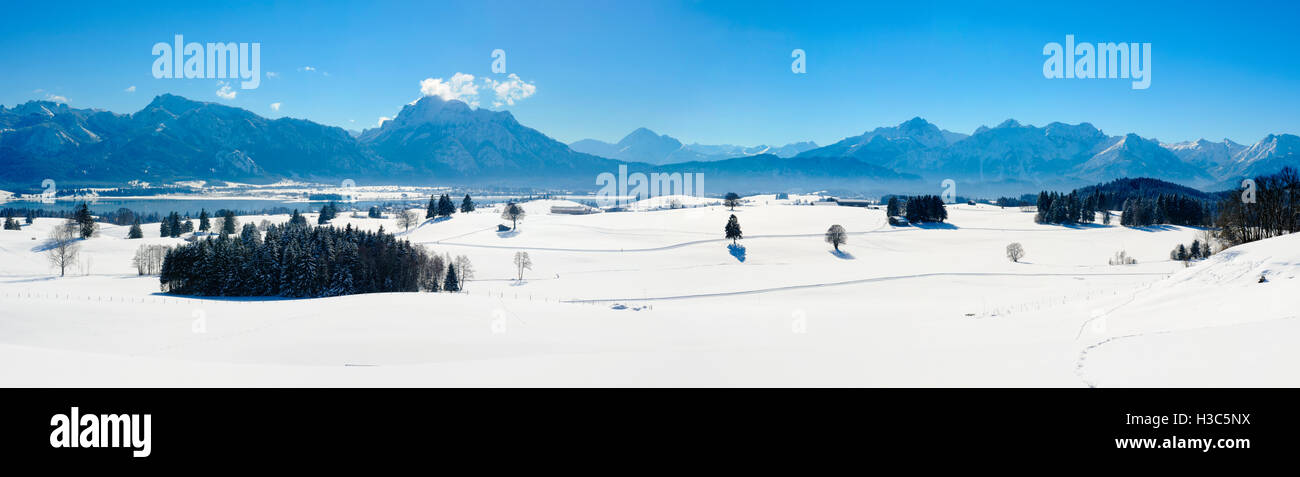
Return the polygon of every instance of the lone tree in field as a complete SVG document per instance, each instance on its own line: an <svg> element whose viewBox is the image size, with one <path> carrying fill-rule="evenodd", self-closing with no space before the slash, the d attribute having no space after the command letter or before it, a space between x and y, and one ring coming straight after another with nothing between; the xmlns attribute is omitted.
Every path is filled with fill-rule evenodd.
<svg viewBox="0 0 1300 477"><path fill-rule="evenodd" d="M60 278L65 275L66 269L76 264L78 260L79 246L76 241L79 227L75 220L70 220L68 223L55 227L45 244L45 253L47 258L52 265L60 270Z"/></svg>
<svg viewBox="0 0 1300 477"><path fill-rule="evenodd" d="M460 212L463 213L473 212L475 210L475 206L469 194L465 194L464 198L460 207Z"/></svg>
<svg viewBox="0 0 1300 477"><path fill-rule="evenodd" d="M526 214L523 208L513 202L509 202L504 208L501 217L503 219L512 221L512 230L516 229L517 225L517 221L522 220Z"/></svg>
<svg viewBox="0 0 1300 477"><path fill-rule="evenodd" d="M730 192L725 195L724 200L724 205L733 211L738 204L740 199L739 195L733 192Z"/></svg>
<svg viewBox="0 0 1300 477"><path fill-rule="evenodd" d="M847 233L841 225L835 224L828 229L825 235L825 241L833 245L836 252L839 252L839 246L847 242Z"/></svg>
<svg viewBox="0 0 1300 477"><path fill-rule="evenodd" d="M1006 248L1006 254L1009 259L1014 262L1018 262L1025 254L1024 250L1021 244L1017 242L1009 244Z"/></svg>
<svg viewBox="0 0 1300 477"><path fill-rule="evenodd" d="M737 240L743 238L741 229L736 216L731 214L725 227L725 238L733 240L733 246Z"/></svg>
<svg viewBox="0 0 1300 477"><path fill-rule="evenodd" d="M514 257L514 264L518 273L518 281L522 281L522 278L524 270L531 270L532 264L529 254L525 251L517 251Z"/></svg>
<svg viewBox="0 0 1300 477"><path fill-rule="evenodd" d="M210 218L208 214L205 209L202 209L199 218L199 224L198 229L203 232L207 232L211 230Z"/></svg>
<svg viewBox="0 0 1300 477"><path fill-rule="evenodd" d="M410 227L417 225L420 219L419 220L418 214L410 210L403 210L397 214L397 225L400 226L409 231Z"/></svg>
<svg viewBox="0 0 1300 477"><path fill-rule="evenodd" d="M138 219L133 222L130 228L128 234L128 239L141 239L143 236L143 234L139 220Z"/></svg>

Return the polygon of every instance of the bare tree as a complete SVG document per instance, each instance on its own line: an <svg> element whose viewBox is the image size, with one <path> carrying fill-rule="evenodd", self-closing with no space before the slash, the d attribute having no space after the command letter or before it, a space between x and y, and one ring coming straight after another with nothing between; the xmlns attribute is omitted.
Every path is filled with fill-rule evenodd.
<svg viewBox="0 0 1300 477"><path fill-rule="evenodd" d="M517 251L514 257L514 264L518 272L518 281L522 281L524 269L531 270L532 264L529 254L525 251Z"/></svg>
<svg viewBox="0 0 1300 477"><path fill-rule="evenodd" d="M1019 262L1020 259L1024 257L1025 253L1023 247L1019 242L1009 244L1006 248L1006 254L1009 259L1014 262Z"/></svg>
<svg viewBox="0 0 1300 477"><path fill-rule="evenodd" d="M828 229L825 235L825 241L833 245L836 252L839 252L839 246L847 242L847 234L844 228L840 224L835 224Z"/></svg>
<svg viewBox="0 0 1300 477"><path fill-rule="evenodd" d="M739 204L740 200L740 196L734 192L730 192L725 195L724 200L724 206L728 207L730 210L734 211L735 207Z"/></svg>
<svg viewBox="0 0 1300 477"><path fill-rule="evenodd" d="M410 210L404 210L397 214L397 225L400 226L409 231L410 227L418 225L420 219L419 218L418 214Z"/></svg>
<svg viewBox="0 0 1300 477"><path fill-rule="evenodd" d="M467 284L467 282L474 278L474 269L468 257L464 255L460 255L454 258L454 264L459 284L460 289L464 290Z"/></svg>
<svg viewBox="0 0 1300 477"><path fill-rule="evenodd" d="M1129 256L1126 251L1122 250L1115 253L1116 254L1107 262L1111 265L1130 265L1138 263L1135 258Z"/></svg>
<svg viewBox="0 0 1300 477"><path fill-rule="evenodd" d="M141 245L137 250L133 258L132 263L137 269L139 275L159 275L166 255L171 248L163 245L158 245Z"/></svg>
<svg viewBox="0 0 1300 477"><path fill-rule="evenodd" d="M60 270L60 277L65 276L66 270L77 263L79 254L79 246L77 242L78 224L71 221L65 224L55 227L45 244L45 253L47 258L52 265Z"/></svg>
<svg viewBox="0 0 1300 477"><path fill-rule="evenodd" d="M512 221L512 225L511 229L513 230L517 228L517 221L522 220L526 216L524 209L518 205L510 201L504 208L501 217L503 219Z"/></svg>

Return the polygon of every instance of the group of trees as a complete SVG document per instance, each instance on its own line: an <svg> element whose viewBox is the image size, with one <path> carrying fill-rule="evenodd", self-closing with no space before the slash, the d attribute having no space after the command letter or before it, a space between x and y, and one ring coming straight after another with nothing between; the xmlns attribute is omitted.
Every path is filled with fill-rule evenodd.
<svg viewBox="0 0 1300 477"><path fill-rule="evenodd" d="M1109 224L1110 215L1102 205L1105 200L1099 193L1090 194L1082 196L1077 190L1066 194L1044 191L1039 194L1036 204L1037 208L1035 222L1043 224L1066 224L1093 223L1099 210L1103 212L1103 223Z"/></svg>
<svg viewBox="0 0 1300 477"><path fill-rule="evenodd" d="M431 196L426 212L425 218L430 219L438 217L449 217L457 211L457 208L447 193L439 197L435 197ZM475 206L470 195L466 194L461 203L459 210L462 213L467 213L475 210Z"/></svg>
<svg viewBox="0 0 1300 477"><path fill-rule="evenodd" d="M1170 253L1170 260L1185 261L1207 258L1212 254L1211 248L1209 244L1204 244L1199 240L1194 240L1190 245L1178 244Z"/></svg>
<svg viewBox="0 0 1300 477"><path fill-rule="evenodd" d="M21 230L21 226L19 222L13 216L12 212L6 211L4 216L3 229L6 230Z"/></svg>
<svg viewBox="0 0 1300 477"><path fill-rule="evenodd" d="M263 235L253 224L245 224L239 234L226 234L179 246L167 252L159 272L162 290L168 293L213 296L265 296L314 297L383 292L441 291L459 291L472 272L468 259L462 256L453 261L448 257L438 256L383 231L367 232L351 228L317 227L289 224L269 226Z"/></svg>
<svg viewBox="0 0 1300 477"><path fill-rule="evenodd" d="M1277 174L1255 177L1253 190L1228 192L1219 204L1219 212L1214 222L1218 230L1218 238L1224 246L1231 246L1300 231L1300 175L1295 168L1287 166Z"/></svg>
<svg viewBox="0 0 1300 477"><path fill-rule="evenodd" d="M1167 224L1187 226L1203 226L1209 223L1209 215L1203 202L1197 199L1178 195L1163 194L1152 199L1136 197L1126 200L1122 207L1121 225L1128 226L1145 226L1163 224Z"/></svg>
<svg viewBox="0 0 1300 477"><path fill-rule="evenodd" d="M897 224L893 217L903 216L909 223L942 222L947 219L947 211L942 197L931 195L909 197L888 196L886 203L886 214L892 226Z"/></svg>
<svg viewBox="0 0 1300 477"><path fill-rule="evenodd" d="M1110 225L1112 217L1111 210L1121 210L1120 224L1126 226L1145 226L1163 224L1190 226L1204 226L1209 224L1212 213L1210 206L1199 191L1152 179L1122 179L1065 193L1043 191L1038 195L1035 222L1046 224L1068 224L1093 223L1100 212L1102 224Z"/></svg>
<svg viewBox="0 0 1300 477"><path fill-rule="evenodd" d="M160 275L163 264L167 254L171 249L171 247L155 244L146 244L139 247L132 259L132 263L137 269L139 275Z"/></svg>
<svg viewBox="0 0 1300 477"><path fill-rule="evenodd" d="M332 201L321 207L318 217L318 224L321 225L327 224L332 220L337 217L338 209L335 202Z"/></svg>
<svg viewBox="0 0 1300 477"><path fill-rule="evenodd" d="M945 205L941 197L933 195L925 195L923 196L916 196L907 198L903 207L904 217L911 223L936 222L943 223L948 217Z"/></svg>

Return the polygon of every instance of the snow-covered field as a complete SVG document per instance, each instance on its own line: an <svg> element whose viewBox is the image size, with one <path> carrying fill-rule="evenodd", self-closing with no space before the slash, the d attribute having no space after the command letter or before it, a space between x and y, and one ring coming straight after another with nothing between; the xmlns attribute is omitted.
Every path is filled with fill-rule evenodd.
<svg viewBox="0 0 1300 477"><path fill-rule="evenodd" d="M158 224L144 226L145 240L125 240L127 228L103 225L101 234L82 243L83 263L60 279L37 249L57 220L41 219L20 231L0 231L0 385L16 386L1086 386L1299 386L1295 297L1300 295L1300 237L1287 236L1230 249L1189 268L1167 259L1170 248L1194 240L1201 231L1187 228L1060 227L1034 224L1032 214L989 206L950 205L948 226L890 227L880 209L799 205L769 196L751 198L735 212L745 234L742 251L721 236L730 210L704 202L683 203L690 208L584 215L551 215L550 208L570 201L533 201L517 232L498 232L499 210L484 209L402 231L394 220L340 217L333 224L393 231L436 252L469 256L476 272L465 293L378 294L316 299L203 299L159 294L157 277L138 277L129 259L142 243L176 244L182 240L157 238ZM851 235L838 255L821 238L831 224L842 224ZM535 266L517 283L511 258L519 250L528 251ZM1003 250L1009 242L1022 242L1027 255L1019 264L1008 261ZM1120 249L1137 258L1137 265L1111 266L1106 261ZM288 217L241 217L241 222L284 221Z"/></svg>

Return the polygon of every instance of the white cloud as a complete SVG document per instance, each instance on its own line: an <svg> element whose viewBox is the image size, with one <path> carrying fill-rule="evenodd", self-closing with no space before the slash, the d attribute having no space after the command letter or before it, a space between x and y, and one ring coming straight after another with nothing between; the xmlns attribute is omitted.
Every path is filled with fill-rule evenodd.
<svg viewBox="0 0 1300 477"><path fill-rule="evenodd" d="M532 96L536 92L536 88L535 84L523 80L515 74L511 73L505 81L496 81L489 78L485 79L485 83L492 89L495 94L494 107L498 107L504 104L513 106L516 102Z"/></svg>
<svg viewBox="0 0 1300 477"><path fill-rule="evenodd" d="M59 95L47 94L45 97L46 100L58 103L67 103L68 101L66 97Z"/></svg>
<svg viewBox="0 0 1300 477"><path fill-rule="evenodd" d="M269 78L279 78L280 74L278 72L268 71L265 75Z"/></svg>
<svg viewBox="0 0 1300 477"><path fill-rule="evenodd" d="M222 99L231 100L235 99L237 95L237 91L233 90L229 83L223 82L219 82L220 88L216 91L216 95Z"/></svg>
<svg viewBox="0 0 1300 477"><path fill-rule="evenodd" d="M438 96L445 100L461 100L473 105L477 105L478 85L474 83L475 76L458 72L447 81L440 78L427 78L420 82L422 96Z"/></svg>
<svg viewBox="0 0 1300 477"><path fill-rule="evenodd" d="M270 103L270 108L274 111L279 111L282 103L280 102Z"/></svg>
<svg viewBox="0 0 1300 477"><path fill-rule="evenodd" d="M303 66L298 69L299 71L312 72L316 71L316 68L315 68L311 66Z"/></svg>
<svg viewBox="0 0 1300 477"><path fill-rule="evenodd" d="M33 93L38 94L43 93L46 91L43 89L38 89L40 88L33 90Z"/></svg>
<svg viewBox="0 0 1300 477"><path fill-rule="evenodd" d="M136 86L132 85L125 89L124 91L130 93L134 93L136 90Z"/></svg>

